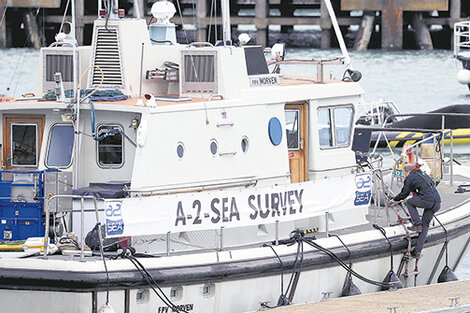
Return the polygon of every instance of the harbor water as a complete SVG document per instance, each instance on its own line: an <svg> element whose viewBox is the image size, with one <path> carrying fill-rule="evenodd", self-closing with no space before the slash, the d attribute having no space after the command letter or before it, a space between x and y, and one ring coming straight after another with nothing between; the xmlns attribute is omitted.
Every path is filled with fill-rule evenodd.
<svg viewBox="0 0 470 313"><path fill-rule="evenodd" d="M424 51L408 51L386 52L372 50L351 53L352 64L353 68L359 70L363 76L360 82L365 91L365 102L383 99L393 101L402 112L406 113L431 111L450 104L470 104L470 93L467 86L459 84L456 79L456 75L461 66L452 56L452 52L446 50ZM0 51L0 73L0 93L9 96L20 97L27 93L39 93L36 89L36 83L38 79L39 51L31 49L8 49ZM339 50L294 49L289 49L285 59L331 59L341 54ZM281 74L316 75L316 65L292 65L281 67ZM470 279L470 252L468 252L458 269L456 273L459 279ZM326 66L324 72L325 77L341 78L345 68L341 66ZM457 155L456 159L470 166L470 150L467 155Z"/></svg>

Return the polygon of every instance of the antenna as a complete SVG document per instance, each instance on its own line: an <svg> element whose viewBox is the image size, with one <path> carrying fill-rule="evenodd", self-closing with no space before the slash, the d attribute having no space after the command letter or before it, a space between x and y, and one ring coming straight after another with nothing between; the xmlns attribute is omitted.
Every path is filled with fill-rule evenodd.
<svg viewBox="0 0 470 313"><path fill-rule="evenodd" d="M80 103L80 92L77 85L78 84L77 61L77 56L76 49L77 51L76 30L76 22L75 1L71 1L71 5L72 25L71 29L72 43L72 58L73 58L72 62L73 66L72 70L73 76L73 94L72 99L75 98L74 107L74 113L75 117L74 122L74 152L75 156L73 161L74 163L73 180L73 184L74 188L78 188L79 180L79 166L80 144L80 137L79 133L80 127L79 109Z"/></svg>

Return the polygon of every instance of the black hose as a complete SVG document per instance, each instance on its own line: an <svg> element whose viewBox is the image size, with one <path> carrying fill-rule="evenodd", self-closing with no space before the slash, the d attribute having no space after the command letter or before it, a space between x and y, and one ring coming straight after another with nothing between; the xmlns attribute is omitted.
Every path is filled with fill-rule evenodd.
<svg viewBox="0 0 470 313"><path fill-rule="evenodd" d="M446 237L445 244L446 260L446 266L448 266L448 234L446 229L440 221L435 215L434 217L438 222L443 229L445 234L445 239Z"/></svg>
<svg viewBox="0 0 470 313"><path fill-rule="evenodd" d="M281 296L284 296L284 288L283 277L284 273L283 268L284 266L282 261L278 254L275 250L271 245L265 245L269 247L270 247L273 252L279 261L281 268L281 276L280 274L281 282Z"/></svg>
<svg viewBox="0 0 470 313"><path fill-rule="evenodd" d="M391 266L390 270L393 271L393 247L390 241L386 235L386 233L384 229L378 225L376 224L371 225L376 229L380 231L387 241L389 245L390 251Z"/></svg>
<svg viewBox="0 0 470 313"><path fill-rule="evenodd" d="M103 243L101 239L102 236L101 235L97 237L101 240L99 240L99 245L102 261L103 261L106 274L107 291L106 294L106 304L109 304L110 283L109 278L109 274L105 258L104 256ZM101 223L98 223L98 231L100 235L101 233Z"/></svg>
<svg viewBox="0 0 470 313"><path fill-rule="evenodd" d="M127 255L125 248L121 256L121 257L129 259L147 282L154 292L166 306L170 307L174 312L180 312L189 313L183 309L180 309L174 304L170 300L159 286L152 276L134 255L136 250L131 251L131 255ZM154 288L157 287L158 291Z"/></svg>
<svg viewBox="0 0 470 313"><path fill-rule="evenodd" d="M321 246L317 243L312 240L316 238L309 238L303 236L303 231L297 230L292 232L293 236L287 240L283 240L282 242L291 243L292 241L297 242L301 242L299 241L305 242L311 246L327 254L328 255L348 272L350 273L359 279L365 282L379 287L383 287L388 288L393 287L397 284L394 282L390 282L388 283L376 281L369 279L354 271L345 263L334 253L328 249Z"/></svg>

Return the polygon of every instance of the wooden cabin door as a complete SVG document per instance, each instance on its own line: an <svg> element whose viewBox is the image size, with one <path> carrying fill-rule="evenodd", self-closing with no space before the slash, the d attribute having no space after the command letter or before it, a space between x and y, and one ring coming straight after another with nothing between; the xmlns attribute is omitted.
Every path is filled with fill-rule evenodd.
<svg viewBox="0 0 470 313"><path fill-rule="evenodd" d="M3 153L2 164L5 169L23 168L26 169L38 169L40 152L41 147L45 121L45 115L15 114L3 114Z"/></svg>
<svg viewBox="0 0 470 313"><path fill-rule="evenodd" d="M288 147L290 171L291 175L291 182L293 183L307 181L308 179L308 169L307 124L307 103L301 102L303 103L290 103L285 105L286 131L286 135Z"/></svg>

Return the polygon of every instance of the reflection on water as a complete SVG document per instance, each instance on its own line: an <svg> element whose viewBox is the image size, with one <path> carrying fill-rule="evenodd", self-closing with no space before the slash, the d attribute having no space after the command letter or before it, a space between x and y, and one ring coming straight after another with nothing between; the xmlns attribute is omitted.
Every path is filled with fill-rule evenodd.
<svg viewBox="0 0 470 313"><path fill-rule="evenodd" d="M452 52L447 50L423 51L408 51L386 52L371 50L373 51L355 52L351 53L353 68L362 72L363 77L360 83L365 91L365 101L373 101L384 99L394 101L402 112L424 112L452 104L470 104L470 96L467 86L459 84L456 79L456 74L462 65L452 58ZM32 49L8 49L0 51L0 73L0 93L17 96L30 92L36 92L35 83L38 78L39 52ZM339 50L296 49L288 49L287 59L330 59L340 55ZM288 67L282 67L282 74L316 75L316 65L293 65ZM470 253L468 253L457 271L459 279L470 279ZM324 75L339 78L343 76L344 66L325 66ZM470 155L456 155L457 160L470 166Z"/></svg>

